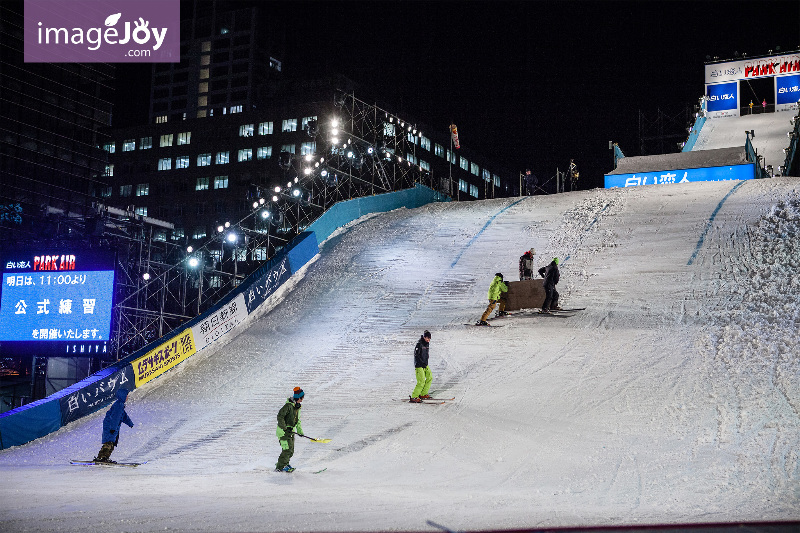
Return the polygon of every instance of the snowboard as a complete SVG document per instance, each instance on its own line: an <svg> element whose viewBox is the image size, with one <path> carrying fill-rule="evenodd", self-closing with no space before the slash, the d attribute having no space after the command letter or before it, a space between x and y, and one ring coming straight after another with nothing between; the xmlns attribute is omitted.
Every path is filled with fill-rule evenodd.
<svg viewBox="0 0 800 533"><path fill-rule="evenodd" d="M71 460L70 463L72 465L87 466L97 466L120 467L136 467L143 464L147 464L147 461L139 463L135 462L98 462L91 460Z"/></svg>
<svg viewBox="0 0 800 533"><path fill-rule="evenodd" d="M443 400L423 400L420 402L410 402L408 398L402 399L393 398L393 401L396 401L408 403L412 405L424 404L437 405L441 405L447 402Z"/></svg>

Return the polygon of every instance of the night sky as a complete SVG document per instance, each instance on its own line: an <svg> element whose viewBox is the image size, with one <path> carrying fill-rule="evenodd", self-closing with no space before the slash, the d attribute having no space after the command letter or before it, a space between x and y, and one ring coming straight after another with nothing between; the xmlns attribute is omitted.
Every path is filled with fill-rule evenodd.
<svg viewBox="0 0 800 533"><path fill-rule="evenodd" d="M800 49L800 1L729 2L655 1L621 2L515 2L487 1L260 2L266 9L265 23L284 34L284 74L339 71L364 88L356 96L402 116L422 121L446 134L451 121L457 124L462 145L497 158L514 172L530 168L544 181L575 158L581 172L581 188L602 187L602 175L613 167L607 141L616 141L627 155L639 155L639 111L652 120L660 109L670 116L679 116L686 106L695 104L704 91L704 62L707 55L729 60L737 52L755 56L779 49L784 52ZM116 126L146 121L146 102L114 117ZM130 87L131 77L141 80L141 67L118 65L120 87ZM117 102L130 101L129 89L120 89ZM755 87L758 99L768 96L762 87ZM132 116L142 107L144 119ZM743 100L750 90L742 88Z"/></svg>

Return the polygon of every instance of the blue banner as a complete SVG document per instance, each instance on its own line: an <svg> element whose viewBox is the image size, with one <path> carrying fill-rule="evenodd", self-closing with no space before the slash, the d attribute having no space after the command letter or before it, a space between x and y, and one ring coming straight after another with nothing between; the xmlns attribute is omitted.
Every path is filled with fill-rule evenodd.
<svg viewBox="0 0 800 533"><path fill-rule="evenodd" d="M733 110L738 109L738 102L737 98L738 92L737 86L739 82L733 81L733 82L711 85L707 85L707 112L713 112Z"/></svg>
<svg viewBox="0 0 800 533"><path fill-rule="evenodd" d="M795 74L795 75L775 77L776 87L776 104L796 104L800 99L800 74Z"/></svg>
<svg viewBox="0 0 800 533"><path fill-rule="evenodd" d="M133 369L130 364L124 364L121 369L116 366L109 367L70 387L55 394L60 403L62 425L87 415L112 403L115 399L116 391L122 387L130 391L136 389Z"/></svg>
<svg viewBox="0 0 800 533"><path fill-rule="evenodd" d="M658 171L641 173L610 175L605 175L605 188L618 188L644 185L667 184L674 184L691 182L714 181L747 180L755 178L754 163L731 166Z"/></svg>
<svg viewBox="0 0 800 533"><path fill-rule="evenodd" d="M252 283L252 285L244 292L245 302L248 314L252 313L255 309L259 306L278 288L292 275L289 264L289 259L286 254L278 261L276 261L268 271Z"/></svg>

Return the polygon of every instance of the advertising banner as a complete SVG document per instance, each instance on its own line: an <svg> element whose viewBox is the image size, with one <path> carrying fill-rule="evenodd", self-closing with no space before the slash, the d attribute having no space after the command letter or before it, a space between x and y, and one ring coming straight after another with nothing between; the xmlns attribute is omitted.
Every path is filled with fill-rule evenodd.
<svg viewBox="0 0 800 533"><path fill-rule="evenodd" d="M195 353L196 349L192 329L188 328L177 335L141 357L131 362L135 379L135 384L137 388L142 385L161 375Z"/></svg>
<svg viewBox="0 0 800 533"><path fill-rule="evenodd" d="M107 374L99 373L91 377L92 381L84 385L85 380L63 391L64 395L60 396L61 416L62 425L87 415L113 402L115 398L116 391L121 388L125 388L131 391L135 388L133 370L130 364L125 364L122 369L109 368Z"/></svg>
<svg viewBox="0 0 800 533"><path fill-rule="evenodd" d="M266 273L256 280L244 294L248 314L253 312L262 303L292 275L289 266L289 256L285 256L279 261Z"/></svg>
<svg viewBox="0 0 800 533"><path fill-rule="evenodd" d="M239 294L218 310L191 328L196 344L196 351L200 351L230 332L248 316L247 308L245 302L245 298L243 294Z"/></svg>
<svg viewBox="0 0 800 533"><path fill-rule="evenodd" d="M787 74L800 72L800 53L795 53L758 58L716 63L705 65L705 84L711 84Z"/></svg>
<svg viewBox="0 0 800 533"><path fill-rule="evenodd" d="M749 180L755 178L755 166L751 163L741 165L662 171L632 174L605 175L605 188L618 188L644 185L667 184L708 181Z"/></svg>
<svg viewBox="0 0 800 533"><path fill-rule="evenodd" d="M798 101L800 101L800 73L788 76L775 76L776 111L794 110L798 109Z"/></svg>
<svg viewBox="0 0 800 533"><path fill-rule="evenodd" d="M114 287L114 255L81 250L65 253L48 253L41 251L9 251L0 254L0 270L2 277L0 288L0 339L5 353L35 353L43 355L106 356L110 337Z"/></svg>
<svg viewBox="0 0 800 533"><path fill-rule="evenodd" d="M733 82L711 85L707 85L706 90L706 94L707 100L706 105L707 117L714 118L740 115L739 106L739 91L738 82Z"/></svg>
<svg viewBox="0 0 800 533"><path fill-rule="evenodd" d="M131 1L105 0L24 0L24 63L157 63L161 62L176 63L180 62L180 0L141 0Z"/></svg>

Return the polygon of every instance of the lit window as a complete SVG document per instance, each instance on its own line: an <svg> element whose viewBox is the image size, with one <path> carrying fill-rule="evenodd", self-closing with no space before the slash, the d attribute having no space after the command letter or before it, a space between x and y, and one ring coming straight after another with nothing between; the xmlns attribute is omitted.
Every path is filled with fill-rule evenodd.
<svg viewBox="0 0 800 533"><path fill-rule="evenodd" d="M240 125L239 136L244 137L249 137L253 136L254 132L254 124L246 124L241 126Z"/></svg>
<svg viewBox="0 0 800 533"><path fill-rule="evenodd" d="M301 144L301 150L300 155L312 155L316 153L316 144L315 140L310 142L305 142Z"/></svg>
<svg viewBox="0 0 800 533"><path fill-rule="evenodd" d="M214 179L214 189L221 189L228 188L228 176L216 176Z"/></svg>
<svg viewBox="0 0 800 533"><path fill-rule="evenodd" d="M198 155L197 160L197 166L207 166L211 165L211 159L212 157L210 153L205 153L207 154L202 154Z"/></svg>
<svg viewBox="0 0 800 533"><path fill-rule="evenodd" d="M295 132L297 129L297 119L284 119L282 123L282 132Z"/></svg>
<svg viewBox="0 0 800 533"><path fill-rule="evenodd" d="M237 113L241 113L243 109L243 106L241 105L237 105L235 106L231 106L230 109L230 113L232 114Z"/></svg>
<svg viewBox="0 0 800 533"><path fill-rule="evenodd" d="M211 42L209 41L203 41L201 44L201 52L210 52L211 48Z"/></svg>
<svg viewBox="0 0 800 533"><path fill-rule="evenodd" d="M384 135L387 136L394 136L395 134L395 125L392 123L384 123Z"/></svg>
<svg viewBox="0 0 800 533"><path fill-rule="evenodd" d="M180 156L176 158L176 169L177 169L189 168L189 156Z"/></svg>
<svg viewBox="0 0 800 533"><path fill-rule="evenodd" d="M171 240L179 240L185 237L184 229L179 227L175 227L172 232L171 235Z"/></svg>
<svg viewBox="0 0 800 533"><path fill-rule="evenodd" d="M484 181L489 182L491 181L491 174L487 169L483 169L482 175L484 180Z"/></svg>
<svg viewBox="0 0 800 533"><path fill-rule="evenodd" d="M199 79L208 79L209 77L209 69L207 68L203 68L205 69L201 69L199 75Z"/></svg>
<svg viewBox="0 0 800 533"><path fill-rule="evenodd" d="M209 287L212 288L220 288L222 285L221 277L217 275L213 275L209 277ZM227 30L222 29L224 33L227 33Z"/></svg>
<svg viewBox="0 0 800 533"><path fill-rule="evenodd" d="M435 143L435 155L444 158L445 156L445 151L443 146L437 143L436 145Z"/></svg>
<svg viewBox="0 0 800 533"><path fill-rule="evenodd" d="M156 231L154 234L153 240L155 241L162 242L166 242L166 232L162 231Z"/></svg>
<svg viewBox="0 0 800 533"><path fill-rule="evenodd" d="M228 150L223 152L218 152L216 155L216 164L225 164L229 163L229 154Z"/></svg>
<svg viewBox="0 0 800 533"><path fill-rule="evenodd" d="M160 147L168 147L173 145L173 134L165 134L160 137Z"/></svg>
<svg viewBox="0 0 800 533"><path fill-rule="evenodd" d="M271 157L272 153L272 146L269 146L265 147L259 147L257 150L257 159L261 160L264 159L268 159Z"/></svg>
<svg viewBox="0 0 800 533"><path fill-rule="evenodd" d="M162 123L166 123L168 119L168 116L164 115L160 116L157 116L155 121L157 124Z"/></svg>
<svg viewBox="0 0 800 533"><path fill-rule="evenodd" d="M461 169L469 171L469 163L467 159L463 157L460 157L459 165Z"/></svg>
<svg viewBox="0 0 800 533"><path fill-rule="evenodd" d="M252 250L252 260L257 261L263 261L267 260L267 247L257 247Z"/></svg>
<svg viewBox="0 0 800 533"><path fill-rule="evenodd" d="M480 174L480 170L479 165L475 164L476 163L471 163L470 170L473 175L479 176Z"/></svg>
<svg viewBox="0 0 800 533"><path fill-rule="evenodd" d="M169 170L173 167L171 165L172 161L171 158L161 158L158 162L158 170L160 171L165 170Z"/></svg>
<svg viewBox="0 0 800 533"><path fill-rule="evenodd" d="M193 232L192 238L195 239L202 239L206 237L206 228L204 227L196 227Z"/></svg>
<svg viewBox="0 0 800 533"><path fill-rule="evenodd" d="M302 118L301 123L301 130L303 131L307 131L308 129L308 123L311 121L317 121L317 116L308 116L310 117L306 117Z"/></svg>
<svg viewBox="0 0 800 533"><path fill-rule="evenodd" d="M205 118L207 115L207 110L203 109L197 111L197 118Z"/></svg>
<svg viewBox="0 0 800 533"><path fill-rule="evenodd" d="M420 141L420 146L426 150L430 151L431 147L431 140L425 137L421 136L419 137Z"/></svg>
<svg viewBox="0 0 800 533"><path fill-rule="evenodd" d="M132 193L132 185L124 185L120 186L120 197L130 197Z"/></svg>
<svg viewBox="0 0 800 533"><path fill-rule="evenodd" d="M184 132L178 134L177 145L186 145L190 144L191 138L191 132Z"/></svg>
<svg viewBox="0 0 800 533"><path fill-rule="evenodd" d="M281 151L283 152L287 152L293 154L295 154L296 150L296 145L294 144L284 144L286 145L282 145Z"/></svg>
<svg viewBox="0 0 800 533"><path fill-rule="evenodd" d="M417 137L412 132L408 132L407 135L407 139L410 143L415 144L417 143Z"/></svg>
<svg viewBox="0 0 800 533"><path fill-rule="evenodd" d="M420 166L423 170L430 171L430 167L429 163L423 160L420 160L419 163Z"/></svg>
<svg viewBox="0 0 800 533"><path fill-rule="evenodd" d="M259 124L258 133L260 135L265 135L272 134L273 132L273 122L269 121L271 122L263 122Z"/></svg>
<svg viewBox="0 0 800 533"><path fill-rule="evenodd" d="M140 139L140 143L139 147L141 150L148 149L152 148L152 137L143 137Z"/></svg>
<svg viewBox="0 0 800 533"><path fill-rule="evenodd" d="M149 183L139 183L141 184L137 184L136 192L136 196L148 196L149 194Z"/></svg>
<svg viewBox="0 0 800 533"><path fill-rule="evenodd" d="M109 153L115 153L115 143L107 143L103 145L103 150L107 151Z"/></svg>
<svg viewBox="0 0 800 533"><path fill-rule="evenodd" d="M109 186L101 188L101 197L107 198L112 196L113 187Z"/></svg>
<svg viewBox="0 0 800 533"><path fill-rule="evenodd" d="M448 159L451 164L456 164L457 162L457 157L456 153L450 150L447 150L447 155L446 159Z"/></svg>
<svg viewBox="0 0 800 533"><path fill-rule="evenodd" d="M466 181L462 179L459 179L459 191L463 192L467 192L468 190L468 185Z"/></svg>
<svg viewBox="0 0 800 533"><path fill-rule="evenodd" d="M208 82L202 82L198 84L198 93L202 94L203 93L207 93L208 91Z"/></svg>
<svg viewBox="0 0 800 533"><path fill-rule="evenodd" d="M110 177L114 175L114 164L106 164L105 167L104 176L108 176Z"/></svg>
<svg viewBox="0 0 800 533"><path fill-rule="evenodd" d="M417 159L415 155L411 153L407 153L406 155L406 159L413 164L417 164Z"/></svg>
<svg viewBox="0 0 800 533"><path fill-rule="evenodd" d="M477 198L479 197L479 191L478 187L474 185L469 185L470 189L469 194L474 197Z"/></svg>
<svg viewBox="0 0 800 533"><path fill-rule="evenodd" d="M238 152L238 162L242 162L251 161L253 153L252 148L248 148L244 149L240 149Z"/></svg>
<svg viewBox="0 0 800 533"><path fill-rule="evenodd" d="M201 55L200 64L202 66L208 66L210 63L210 55Z"/></svg>
<svg viewBox="0 0 800 533"><path fill-rule="evenodd" d="M195 191L209 190L209 182L210 181L208 177L200 177L202 178L197 178Z"/></svg>
<svg viewBox="0 0 800 533"><path fill-rule="evenodd" d="M123 142L122 152L132 151L136 149L135 148L136 144L135 139L128 139Z"/></svg>
<svg viewBox="0 0 800 533"><path fill-rule="evenodd" d="M135 214L138 215L143 216L147 216L147 207L136 207L135 210Z"/></svg>
<svg viewBox="0 0 800 533"><path fill-rule="evenodd" d="M499 176L495 175L493 175L494 186L499 187L500 187L500 180Z"/></svg>

